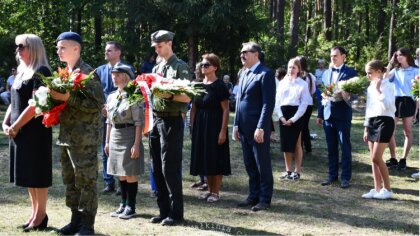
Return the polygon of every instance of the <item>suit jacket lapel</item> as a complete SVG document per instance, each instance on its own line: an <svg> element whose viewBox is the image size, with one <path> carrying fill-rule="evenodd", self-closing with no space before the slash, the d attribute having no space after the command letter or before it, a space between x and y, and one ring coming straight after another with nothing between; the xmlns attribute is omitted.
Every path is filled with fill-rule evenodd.
<svg viewBox="0 0 420 236"><path fill-rule="evenodd" d="M243 92L245 92L247 88L255 78L259 71L259 69L261 65L261 64L257 66L257 67L254 71L254 72L251 71L248 76L244 73L245 74L244 78L246 78L246 82L245 80L244 83Z"/></svg>
<svg viewBox="0 0 420 236"><path fill-rule="evenodd" d="M344 64L341 69L339 75L337 79L337 81L341 81L345 75L346 73L346 69L347 71L346 65Z"/></svg>

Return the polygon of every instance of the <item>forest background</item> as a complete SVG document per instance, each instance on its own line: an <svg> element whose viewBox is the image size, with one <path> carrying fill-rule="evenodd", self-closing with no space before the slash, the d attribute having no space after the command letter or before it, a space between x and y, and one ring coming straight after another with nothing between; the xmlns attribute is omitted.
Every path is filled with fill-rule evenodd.
<svg viewBox="0 0 420 236"><path fill-rule="evenodd" d="M113 40L121 42L124 48L124 60L138 68L147 56L155 51L150 46L150 34L159 29L165 29L175 32L174 47L175 53L193 68L196 62L201 60L201 55L207 52L214 52L222 58L221 73L231 75L234 81L240 66L239 53L242 42L253 41L261 44L266 54L265 61L268 66L274 69L286 64L289 59L297 55L304 55L309 59L311 70L315 69L317 59L323 58L329 61L329 49L335 45L343 45L349 52L346 62L363 73L365 63L373 58L380 59L385 63L398 47L408 47L414 53L419 44L419 2L411 0L272 0L100 0L1 0L0 9L0 75L7 78L11 68L16 66L14 50L14 38L17 34L32 33L39 35L43 40L53 69L62 66L56 55L55 40L62 31L77 31L83 38L82 58L92 66L96 67L104 63L104 48L106 41Z"/></svg>

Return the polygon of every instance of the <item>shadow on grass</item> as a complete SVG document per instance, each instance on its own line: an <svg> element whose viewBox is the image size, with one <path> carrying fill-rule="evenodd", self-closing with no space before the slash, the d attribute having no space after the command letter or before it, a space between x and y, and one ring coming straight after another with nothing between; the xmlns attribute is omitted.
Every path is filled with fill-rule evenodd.
<svg viewBox="0 0 420 236"><path fill-rule="evenodd" d="M261 230L256 230L243 227L234 227L222 224L220 224L212 222L202 222L190 220L186 220L184 224L185 227L188 227L203 231L207 231L218 232L225 234L232 235L280 235L278 234L269 232Z"/></svg>
<svg viewBox="0 0 420 236"><path fill-rule="evenodd" d="M203 231L208 231L217 232L230 235L280 235L273 233L269 232L260 230L255 230L243 227L233 227L228 225L220 224L212 222L203 222L187 219L186 219L184 223L180 226L192 228ZM138 214L132 218L143 218L147 220L151 219L154 215L141 213L143 214ZM161 225L157 224L155 225L159 226Z"/></svg>

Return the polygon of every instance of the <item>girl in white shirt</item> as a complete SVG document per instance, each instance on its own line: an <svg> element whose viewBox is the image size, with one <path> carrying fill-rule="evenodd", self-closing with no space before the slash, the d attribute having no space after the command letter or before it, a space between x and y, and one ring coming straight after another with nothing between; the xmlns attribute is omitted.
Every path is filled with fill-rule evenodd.
<svg viewBox="0 0 420 236"><path fill-rule="evenodd" d="M380 61L374 60L367 63L365 68L368 78L371 82L367 90L366 113L364 126L365 126L363 138L364 142L368 142L372 164L372 170L374 182L374 189L372 189L367 193L362 195L363 198L388 199L392 197L393 194L391 190L388 169L382 158L384 151L392 137L395 125L394 116L396 110L395 106L394 85L387 79L382 79L383 73L385 69Z"/></svg>
<svg viewBox="0 0 420 236"><path fill-rule="evenodd" d="M276 103L273 115L273 120L276 121L280 120L281 149L284 153L286 172L281 177L282 179L297 180L300 178L302 159L301 134L303 123L302 117L306 111L310 97L307 83L299 77L301 72L301 68L299 59L293 57L288 64L287 75L279 82L276 94ZM292 171L293 152L295 159L295 168L293 172Z"/></svg>

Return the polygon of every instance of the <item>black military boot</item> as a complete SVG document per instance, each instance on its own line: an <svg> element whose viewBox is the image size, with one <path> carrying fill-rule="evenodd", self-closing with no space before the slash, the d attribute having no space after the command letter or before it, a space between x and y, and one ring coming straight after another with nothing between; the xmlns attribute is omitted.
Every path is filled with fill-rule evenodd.
<svg viewBox="0 0 420 236"><path fill-rule="evenodd" d="M75 234L75 236L82 235L94 235L94 228L95 214L89 213L83 213L82 216L81 227L79 231Z"/></svg>
<svg viewBox="0 0 420 236"><path fill-rule="evenodd" d="M81 227L82 217L82 213L77 210L72 210L71 222L60 229L60 233L63 235L73 235L79 231Z"/></svg>

